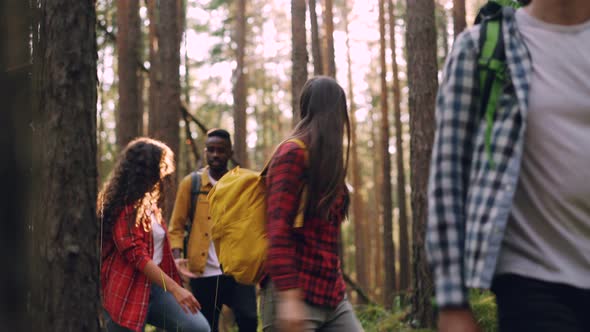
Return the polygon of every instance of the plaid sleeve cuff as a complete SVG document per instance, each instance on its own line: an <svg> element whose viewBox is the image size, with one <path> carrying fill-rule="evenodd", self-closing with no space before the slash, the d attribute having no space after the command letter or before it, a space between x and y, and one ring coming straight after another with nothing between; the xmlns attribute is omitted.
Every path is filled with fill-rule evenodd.
<svg viewBox="0 0 590 332"><path fill-rule="evenodd" d="M435 278L436 305L440 308L461 308L469 306L468 294L467 289L464 284L461 277L461 271L454 269L455 271L447 275L437 275Z"/></svg>
<svg viewBox="0 0 590 332"><path fill-rule="evenodd" d="M143 271L145 267L150 260L151 259L146 256L143 256L135 261L135 266L139 271Z"/></svg>

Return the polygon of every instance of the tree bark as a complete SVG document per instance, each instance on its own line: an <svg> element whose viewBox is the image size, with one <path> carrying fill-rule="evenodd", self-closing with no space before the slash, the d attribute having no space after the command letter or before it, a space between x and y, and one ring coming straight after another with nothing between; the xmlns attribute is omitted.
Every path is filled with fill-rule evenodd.
<svg viewBox="0 0 590 332"><path fill-rule="evenodd" d="M334 42L333 35L334 31L333 18L333 0L325 0L324 17L324 22L326 34L326 71L326 75L335 78L336 76L335 58L334 49Z"/></svg>
<svg viewBox="0 0 590 332"><path fill-rule="evenodd" d="M294 126L300 121L299 99L302 88L306 81L308 76L307 69L308 56L306 46L306 30L305 26L306 12L306 7L305 0L291 0L291 8L292 20L291 24L292 38L292 100L293 120L292 125Z"/></svg>
<svg viewBox="0 0 590 332"><path fill-rule="evenodd" d="M32 210L31 226L32 264L30 308L33 331L99 331L97 315L100 309L99 280L99 252L97 244L99 225L95 216L97 189L96 146L97 54L95 29L96 21L94 0L51 0L40 2L40 36L42 40L38 48L34 76L36 92L34 130L36 165L34 169L35 189L31 204Z"/></svg>
<svg viewBox="0 0 590 332"><path fill-rule="evenodd" d="M159 95L161 87L161 75L158 26L159 19L158 0L146 0L149 22L149 30L148 34L149 46L149 59L150 63L149 80L148 118L148 135L151 137L155 137L159 121Z"/></svg>
<svg viewBox="0 0 590 332"><path fill-rule="evenodd" d="M396 58L397 56L395 32L394 0L388 0L389 10L390 39L392 54L393 92L394 120L395 122L396 142L397 182L397 200L399 212L399 235L398 239L399 251L399 263L400 267L399 278L399 289L405 291L409 289L410 271L410 256L409 247L408 228L407 207L405 189L405 172L404 165L403 136L401 120L401 95L399 77L399 72Z"/></svg>
<svg viewBox="0 0 590 332"><path fill-rule="evenodd" d="M0 306L0 320L3 331L30 331L31 327L26 316L29 273L27 264L30 252L27 246L27 235L30 220L28 200L29 191L35 183L30 173L32 151L31 138L32 99L31 78L31 36L34 44L37 36L32 36L31 22L36 9L31 8L29 1L9 0L0 3L0 74L0 100L2 100L2 110L0 114L0 121L3 125L0 131L0 154L2 158L0 173L5 188L0 215L2 222L2 230L0 234L0 258L6 268L0 276L0 292L2 299Z"/></svg>
<svg viewBox="0 0 590 332"><path fill-rule="evenodd" d="M117 112L116 134L118 147L121 151L129 142L142 134L142 111L139 104L141 93L139 89L140 77L140 73L138 65L138 59L140 59L140 41L141 37L139 13L139 1L117 0L116 2L118 31L116 43L117 49L118 72L119 78L118 88L119 92L119 106Z"/></svg>
<svg viewBox="0 0 590 332"><path fill-rule="evenodd" d="M387 72L385 57L386 52L385 17L385 0L379 0L379 19L380 41L380 71L381 93L380 99L381 103L381 148L382 162L383 184L381 190L383 213L383 251L386 258L384 261L385 276L384 289L384 304L387 309L392 308L396 282L395 261L395 248L393 242L392 192L391 179L391 162L389 150L389 130L387 90L386 76Z"/></svg>
<svg viewBox="0 0 590 332"><path fill-rule="evenodd" d="M247 26L246 21L246 0L237 0L235 39L237 47L236 52L236 57L237 65L234 74L234 89L233 93L234 101L234 156L243 167L248 167L248 160L246 140L247 134L247 126L246 128L247 116L246 112L247 104L247 89L246 85L247 81L245 66L246 30Z"/></svg>
<svg viewBox="0 0 590 332"><path fill-rule="evenodd" d="M427 212L427 186L431 153L434 136L435 122L434 111L437 86L436 33L433 0L407 0L407 43L410 122L411 167L412 171L411 180L412 192L411 196L413 221L414 290L412 302L412 313L415 319L422 325L428 327L434 326L434 316L431 300L433 293L432 280L425 256L424 241Z"/></svg>
<svg viewBox="0 0 590 332"><path fill-rule="evenodd" d="M453 17L454 35L455 39L466 27L466 15L465 0L453 0ZM446 36L446 31L445 34Z"/></svg>
<svg viewBox="0 0 590 332"><path fill-rule="evenodd" d="M323 64L321 46L319 34L318 19L316 9L316 0L308 0L310 16L311 26L311 36L312 50L314 70L314 75L317 76L322 75L323 71Z"/></svg>
<svg viewBox="0 0 590 332"><path fill-rule="evenodd" d="M343 11L344 24L346 35L348 88L351 130L351 148L350 146L351 158L350 171L354 190L352 196L352 215L354 223L355 255L355 262L356 278L358 282L358 286L363 290L368 290L368 271L369 257L367 243L367 227L363 209L363 201L361 193L362 183L360 173L360 166L358 153L357 123L355 114L356 106L354 99L354 94L350 42L348 24L348 13L347 0L345 0ZM367 297L359 296L358 302L362 304L367 304Z"/></svg>
<svg viewBox="0 0 590 332"><path fill-rule="evenodd" d="M154 137L162 141L168 145L178 160L179 142L180 138L179 133L179 125L181 104L180 103L180 79L179 75L180 55L180 46L178 20L179 13L176 1L160 1L160 23L158 27L161 38L159 38L161 67L161 87L159 95L158 114L159 114ZM167 220L171 213L174 202L174 198L176 191L176 176L174 175L165 192L164 213Z"/></svg>

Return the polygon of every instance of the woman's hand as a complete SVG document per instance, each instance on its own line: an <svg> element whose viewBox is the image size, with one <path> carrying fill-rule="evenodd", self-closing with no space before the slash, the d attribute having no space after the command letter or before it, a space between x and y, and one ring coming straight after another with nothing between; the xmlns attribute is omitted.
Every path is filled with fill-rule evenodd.
<svg viewBox="0 0 590 332"><path fill-rule="evenodd" d="M276 319L278 331L283 332L299 332L304 330L306 316L306 309L300 289L292 289L285 291L277 292L277 315Z"/></svg>
<svg viewBox="0 0 590 332"><path fill-rule="evenodd" d="M196 299L190 291L177 284L173 289L170 290L170 291L185 313L190 312L194 314L201 310L201 305Z"/></svg>

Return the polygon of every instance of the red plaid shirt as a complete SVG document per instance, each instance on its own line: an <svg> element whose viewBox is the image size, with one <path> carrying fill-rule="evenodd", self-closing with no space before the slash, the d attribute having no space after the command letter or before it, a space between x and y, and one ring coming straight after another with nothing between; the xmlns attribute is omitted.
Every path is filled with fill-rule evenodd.
<svg viewBox="0 0 590 332"><path fill-rule="evenodd" d="M267 190L267 230L269 241L269 248L265 267L275 287L280 291L297 288L301 289L307 302L314 305L334 308L342 301L345 293L345 284L342 276L340 260L338 254L338 241L340 234L340 225L343 219L344 193L332 206L332 218L328 220L316 217L306 218L302 228L294 228L293 225L300 199L298 192L306 180L305 167L305 151L295 143L289 142L282 145L274 156L268 171L266 182Z"/></svg>
<svg viewBox="0 0 590 332"><path fill-rule="evenodd" d="M133 216L133 207L126 207L113 226L112 237L103 239L102 247L101 286L102 304L115 323L135 331L142 331L147 316L150 294L150 282L143 272L145 265L152 259L154 247L152 232L145 232L142 226L129 226L128 219ZM167 236L164 241L163 258L159 266L168 275L179 284L182 284L171 251ZM166 232L166 224L162 222L162 225Z"/></svg>

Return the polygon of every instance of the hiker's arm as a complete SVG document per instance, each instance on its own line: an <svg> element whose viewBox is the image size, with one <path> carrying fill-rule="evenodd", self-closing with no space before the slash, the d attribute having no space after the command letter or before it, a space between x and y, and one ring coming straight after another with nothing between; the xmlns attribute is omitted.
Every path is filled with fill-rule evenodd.
<svg viewBox="0 0 590 332"><path fill-rule="evenodd" d="M297 194L303 183L304 169L304 150L300 148L294 143L285 143L274 156L268 172L266 181L267 187L267 230L269 242L269 246L266 264L266 269L278 292L298 288L298 273L297 266L298 260L295 249L295 242L293 236L293 225L301 197Z"/></svg>
<svg viewBox="0 0 590 332"><path fill-rule="evenodd" d="M466 308L469 303L463 273L465 225L465 210L464 201L467 189L470 164L477 126L478 108L477 102L478 86L476 78L477 59L476 42L473 38L471 32L467 31L460 35L454 45L452 52L447 59L441 84L439 88L436 105L436 133L431 162L428 195L428 220L426 238L426 249L429 261L433 269L437 304L441 308Z"/></svg>
<svg viewBox="0 0 590 332"><path fill-rule="evenodd" d="M178 188L175 202L170 222L168 234L172 251L175 258L179 258L181 253L184 248L184 239L185 227L188 216L190 204L190 198L191 180L190 176L186 176L180 183Z"/></svg>

